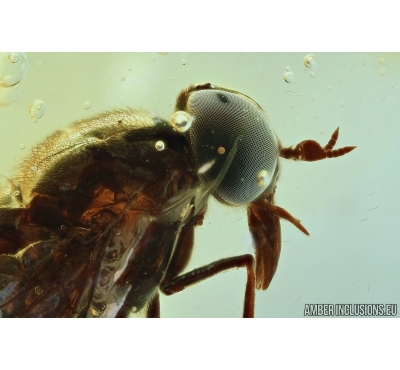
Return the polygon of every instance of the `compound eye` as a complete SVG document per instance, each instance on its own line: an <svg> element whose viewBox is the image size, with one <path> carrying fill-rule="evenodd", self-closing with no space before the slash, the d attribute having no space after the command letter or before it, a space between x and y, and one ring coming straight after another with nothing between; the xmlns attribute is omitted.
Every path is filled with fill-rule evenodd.
<svg viewBox="0 0 400 370"><path fill-rule="evenodd" d="M190 94L187 103L186 110L189 115L195 118L188 134L196 163L201 170L203 178L208 182L215 180L223 167L228 153L237 141L237 150L234 158L226 174L215 192L216 196L227 203L235 205L247 204L262 194L275 181L279 151L278 141L271 128L264 112L254 103L242 95L224 90L212 89L196 91Z"/></svg>

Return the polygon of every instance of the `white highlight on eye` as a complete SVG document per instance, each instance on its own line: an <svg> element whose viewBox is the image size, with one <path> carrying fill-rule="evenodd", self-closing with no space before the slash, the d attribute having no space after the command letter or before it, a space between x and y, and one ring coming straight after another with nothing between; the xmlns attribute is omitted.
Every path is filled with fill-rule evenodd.
<svg viewBox="0 0 400 370"><path fill-rule="evenodd" d="M199 168L197 172L199 173L197 174L203 174L209 170L215 163L215 159L213 159L213 160L204 164Z"/></svg>
<svg viewBox="0 0 400 370"><path fill-rule="evenodd" d="M270 178L269 174L267 170L261 170L257 175L257 184L261 187L263 187L269 184Z"/></svg>
<svg viewBox="0 0 400 370"><path fill-rule="evenodd" d="M157 151L163 151L165 148L165 143L162 141L158 141L155 143L155 147Z"/></svg>
<svg viewBox="0 0 400 370"><path fill-rule="evenodd" d="M181 132L186 132L191 126L194 120L194 117L184 111L176 111L171 117L169 122L170 124L176 131Z"/></svg>

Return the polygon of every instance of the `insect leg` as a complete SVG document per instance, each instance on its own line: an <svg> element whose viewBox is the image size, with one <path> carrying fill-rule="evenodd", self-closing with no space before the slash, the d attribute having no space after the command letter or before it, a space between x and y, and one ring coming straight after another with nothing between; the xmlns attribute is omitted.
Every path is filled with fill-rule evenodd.
<svg viewBox="0 0 400 370"><path fill-rule="evenodd" d="M269 202L268 200L264 201L260 200L262 201L254 202L253 201L253 206L264 209L264 211L270 211L270 213L274 214L290 222L305 234L309 235L308 231L301 224L300 220L297 219L292 216L289 212L282 208L274 204ZM260 212L258 211L252 210L254 211L252 212ZM258 217L260 218L263 216L259 215ZM269 219L271 216L270 214ZM264 218L266 217L265 215Z"/></svg>
<svg viewBox="0 0 400 370"><path fill-rule="evenodd" d="M342 156L352 151L357 146L348 146L334 150L332 149L336 143L339 133L339 129L338 127L332 135L330 140L326 146L323 148L320 144L313 140L307 140L303 141L294 147L285 148L281 148L280 155L282 157L288 159L300 160L305 161L314 161L321 160L327 158L332 158Z"/></svg>
<svg viewBox="0 0 400 370"><path fill-rule="evenodd" d="M295 218L288 212L284 209L274 204L274 191L249 204L248 209L248 220L249 228L254 240L256 263L256 288L263 290L267 289L275 273L279 259L281 247L281 231L279 218L284 218L290 222L307 235L309 235L308 231L302 226L299 220Z"/></svg>
<svg viewBox="0 0 400 370"><path fill-rule="evenodd" d="M202 281L219 273L231 269L241 267L247 267L247 280L243 316L244 317L254 317L254 278L253 257L250 255L246 255L220 260L192 271L180 276L178 276L184 269L188 263L192 253L194 241L194 227L202 224L206 209L199 213L187 224L182 228L178 239L174 254L171 260L166 273L160 285L160 289L164 294L169 295L176 293L190 286Z"/></svg>
<svg viewBox="0 0 400 370"><path fill-rule="evenodd" d="M256 266L256 288L263 290L267 289L275 273L277 267L281 249L281 233L279 216L268 208L267 203L273 205L273 192L265 199L261 199L248 205L248 220L249 228L253 238L255 250Z"/></svg>
<svg viewBox="0 0 400 370"><path fill-rule="evenodd" d="M236 268L245 267L247 268L247 279L243 313L243 317L249 318L254 316L255 285L254 262L253 255L247 254L239 256L222 259L174 278L168 282L164 282L160 287L162 292L168 296L183 290L188 287L214 276L224 271Z"/></svg>

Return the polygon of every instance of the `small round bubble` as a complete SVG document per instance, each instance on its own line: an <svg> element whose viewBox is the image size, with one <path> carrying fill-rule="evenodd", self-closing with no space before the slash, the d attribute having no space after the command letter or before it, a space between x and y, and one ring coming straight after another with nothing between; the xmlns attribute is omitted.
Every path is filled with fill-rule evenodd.
<svg viewBox="0 0 400 370"><path fill-rule="evenodd" d="M182 59L181 62L182 65L186 65L186 59Z"/></svg>
<svg viewBox="0 0 400 370"><path fill-rule="evenodd" d="M0 53L0 86L7 87L13 86L19 83L25 78L28 71L29 66L29 62L27 57L25 53L6 53L2 52L4 53Z"/></svg>
<svg viewBox="0 0 400 370"><path fill-rule="evenodd" d="M193 116L184 111L176 111L172 116L169 123L176 131L181 132L186 132L191 126L193 122L194 118Z"/></svg>
<svg viewBox="0 0 400 370"><path fill-rule="evenodd" d="M293 72L292 72L289 71L284 74L284 79L287 83L291 83L295 81L295 76Z"/></svg>
<svg viewBox="0 0 400 370"><path fill-rule="evenodd" d="M165 145L163 141L157 141L155 144L155 146L156 150L161 151L165 149Z"/></svg>
<svg viewBox="0 0 400 370"><path fill-rule="evenodd" d="M115 235L118 235L116 236L121 235L121 230L120 229L116 229L115 231Z"/></svg>
<svg viewBox="0 0 400 370"><path fill-rule="evenodd" d="M43 288L40 286L36 286L35 288L35 292L38 296L39 295L43 294Z"/></svg>
<svg viewBox="0 0 400 370"><path fill-rule="evenodd" d="M44 102L40 100L36 100L30 105L29 109L29 113L32 119L35 120L40 119L45 114L46 110L46 106Z"/></svg>
<svg viewBox="0 0 400 370"><path fill-rule="evenodd" d="M312 68L316 66L316 57L314 55L310 54L305 56L303 61L305 66L308 68Z"/></svg>
<svg viewBox="0 0 400 370"><path fill-rule="evenodd" d="M91 108L91 103L87 101L87 102L84 103L83 106L85 110L87 110Z"/></svg>
<svg viewBox="0 0 400 370"><path fill-rule="evenodd" d="M21 144L20 147L21 150L25 149L25 145L23 144Z"/></svg>
<svg viewBox="0 0 400 370"><path fill-rule="evenodd" d="M20 59L19 53L13 52L11 53L9 53L8 58L12 63L17 63Z"/></svg>

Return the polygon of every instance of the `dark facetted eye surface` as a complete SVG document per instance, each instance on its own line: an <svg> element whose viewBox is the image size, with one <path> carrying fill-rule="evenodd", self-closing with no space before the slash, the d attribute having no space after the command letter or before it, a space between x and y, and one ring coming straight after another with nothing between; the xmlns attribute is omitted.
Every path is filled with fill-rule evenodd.
<svg viewBox="0 0 400 370"><path fill-rule="evenodd" d="M238 139L237 152L226 174L214 194L229 204L239 205L249 203L260 195L268 186L274 178L277 166L278 154L278 142L270 127L264 112L251 102L240 95L226 91L209 89L193 92L188 99L186 111L195 117L193 125L189 131L189 135L194 156L199 168L210 168L202 174L207 182L214 181L222 169L229 152Z"/></svg>

